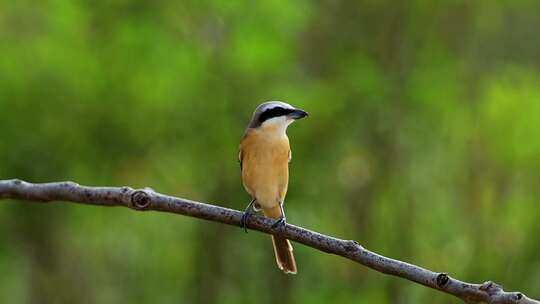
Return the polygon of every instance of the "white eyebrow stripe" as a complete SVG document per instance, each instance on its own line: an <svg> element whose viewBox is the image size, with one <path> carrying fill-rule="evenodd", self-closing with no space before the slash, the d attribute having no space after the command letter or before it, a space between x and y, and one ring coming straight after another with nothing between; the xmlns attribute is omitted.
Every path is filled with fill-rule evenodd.
<svg viewBox="0 0 540 304"><path fill-rule="evenodd" d="M281 102L273 102L275 103L268 104L263 107L261 112L263 112L274 109L275 108L291 109L295 109L295 108L288 104Z"/></svg>

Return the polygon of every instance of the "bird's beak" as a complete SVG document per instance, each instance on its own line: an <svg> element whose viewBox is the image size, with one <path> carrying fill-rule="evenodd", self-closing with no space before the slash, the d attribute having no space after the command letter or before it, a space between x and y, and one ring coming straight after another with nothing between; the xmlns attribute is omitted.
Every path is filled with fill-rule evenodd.
<svg viewBox="0 0 540 304"><path fill-rule="evenodd" d="M294 111L287 115L292 119L297 120L298 120L303 118L309 115L308 114L308 113L303 110L299 109L295 109Z"/></svg>

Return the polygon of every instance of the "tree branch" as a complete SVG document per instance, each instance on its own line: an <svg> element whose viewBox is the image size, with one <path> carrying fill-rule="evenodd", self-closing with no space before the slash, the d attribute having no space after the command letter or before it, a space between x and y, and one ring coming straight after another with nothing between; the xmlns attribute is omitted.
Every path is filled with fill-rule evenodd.
<svg viewBox="0 0 540 304"><path fill-rule="evenodd" d="M338 239L296 226L288 224L281 228L272 228L273 220L260 216L252 216L248 223L248 228L269 234L277 234L292 240L322 251L347 258L379 272L403 278L455 296L468 303L490 303L495 304L518 303L533 303L540 304L538 300L533 300L518 292L506 292L498 285L489 281L482 284L473 284L460 281L451 277L445 273L438 273L404 262L385 257L365 249L355 241ZM64 182L37 184L28 183L20 180L0 180L0 199L15 199L39 202L64 201L94 205L109 206L122 206L137 210L152 210L179 214L232 225L239 226L243 212L199 202L160 194L148 188L135 190L129 187L93 187L81 186L73 182Z"/></svg>

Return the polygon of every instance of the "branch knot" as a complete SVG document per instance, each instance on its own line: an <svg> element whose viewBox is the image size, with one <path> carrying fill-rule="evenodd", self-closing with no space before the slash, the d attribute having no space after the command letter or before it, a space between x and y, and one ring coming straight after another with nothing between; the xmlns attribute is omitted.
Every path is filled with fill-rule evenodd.
<svg viewBox="0 0 540 304"><path fill-rule="evenodd" d="M144 210L145 209L150 205L151 199L148 193L147 193L143 190L137 190L132 194L131 199L132 206L136 209L140 210Z"/></svg>
<svg viewBox="0 0 540 304"><path fill-rule="evenodd" d="M499 285L491 281L485 281L479 288L479 289L486 292L491 295L502 290L502 287Z"/></svg>
<svg viewBox="0 0 540 304"><path fill-rule="evenodd" d="M345 246L344 245L344 249L348 252L351 252L357 250L360 246L358 242L354 240L349 240Z"/></svg>
<svg viewBox="0 0 540 304"><path fill-rule="evenodd" d="M447 273L441 273L437 276L436 280L437 286L441 288L445 286L449 281L449 278Z"/></svg>

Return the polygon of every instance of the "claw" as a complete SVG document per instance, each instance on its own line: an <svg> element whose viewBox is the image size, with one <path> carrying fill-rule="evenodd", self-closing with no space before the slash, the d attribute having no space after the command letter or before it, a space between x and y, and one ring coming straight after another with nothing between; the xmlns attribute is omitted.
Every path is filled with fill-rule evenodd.
<svg viewBox="0 0 540 304"><path fill-rule="evenodd" d="M240 222L240 227L244 229L245 233L247 233L247 221L254 211L253 209L253 205L255 201L255 199L253 199L248 205L245 210Z"/></svg>
<svg viewBox="0 0 540 304"><path fill-rule="evenodd" d="M280 228L284 227L286 223L286 218L285 213L283 207L283 201L282 203L281 201L279 206L281 211L281 217L271 226L273 229Z"/></svg>
<svg viewBox="0 0 540 304"><path fill-rule="evenodd" d="M251 215L251 213L247 211L245 211L241 218L240 227L244 229L245 233L247 233L247 222L249 218Z"/></svg>
<svg viewBox="0 0 540 304"><path fill-rule="evenodd" d="M284 227L286 224L286 218L287 217L283 216L277 220L276 221L271 227L274 229Z"/></svg>

